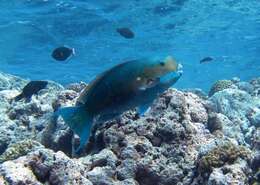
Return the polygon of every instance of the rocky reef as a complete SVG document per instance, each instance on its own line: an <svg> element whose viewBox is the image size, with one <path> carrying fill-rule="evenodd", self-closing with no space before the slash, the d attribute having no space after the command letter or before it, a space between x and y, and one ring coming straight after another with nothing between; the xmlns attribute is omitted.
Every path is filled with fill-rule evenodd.
<svg viewBox="0 0 260 185"><path fill-rule="evenodd" d="M42 184L59 185L67 184L90 185L166 185L174 184L181 185L193 185L202 184L215 185L244 184L258 184L260 180L260 83L260 78L253 79L249 82L242 82L237 79L220 81L213 85L208 97L199 89L182 91L171 88L156 99L150 109L142 117L134 110L125 113L119 117L101 124L95 123L90 141L80 156L73 155L73 146L78 146L79 140L65 124L62 119L54 120L51 114L61 106L68 106L74 104L82 89L88 85L84 83L71 84L65 87L50 81L46 89L42 90L28 102L22 100L17 102L12 100L28 81L0 72L0 98L1 102L0 111L0 184L25 185L29 184L34 185Z"/></svg>

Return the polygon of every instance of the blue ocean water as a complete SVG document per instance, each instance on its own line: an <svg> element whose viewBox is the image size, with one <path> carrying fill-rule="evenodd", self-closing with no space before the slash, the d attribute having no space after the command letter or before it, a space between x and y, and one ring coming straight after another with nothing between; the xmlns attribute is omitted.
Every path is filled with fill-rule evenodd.
<svg viewBox="0 0 260 185"><path fill-rule="evenodd" d="M101 72L123 61L145 57L164 57L168 55L174 56L184 66L184 74L181 80L177 83L176 88L201 88L207 91L213 82L219 79L229 79L235 76L247 80L260 75L260 0L254 0L134 0L125 1L111 0L1 0L0 7L0 71L35 80L53 80L63 84L81 81L88 82ZM62 45L66 45L75 48L77 54L67 62L57 62L50 57L53 49ZM136 33L134 39L125 39L116 32L117 27L128 27ZM215 59L211 62L200 64L200 60L209 56Z"/></svg>

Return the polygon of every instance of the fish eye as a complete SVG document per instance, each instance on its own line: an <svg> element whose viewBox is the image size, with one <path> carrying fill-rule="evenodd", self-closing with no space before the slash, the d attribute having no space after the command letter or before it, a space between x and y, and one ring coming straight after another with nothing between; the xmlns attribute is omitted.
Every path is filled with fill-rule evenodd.
<svg viewBox="0 0 260 185"><path fill-rule="evenodd" d="M158 63L162 66L164 66L166 64L163 62Z"/></svg>

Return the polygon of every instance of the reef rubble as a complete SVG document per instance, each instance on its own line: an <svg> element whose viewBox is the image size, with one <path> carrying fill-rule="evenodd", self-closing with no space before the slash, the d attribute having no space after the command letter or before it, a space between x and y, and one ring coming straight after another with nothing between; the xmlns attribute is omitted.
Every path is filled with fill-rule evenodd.
<svg viewBox="0 0 260 185"><path fill-rule="evenodd" d="M134 110L130 110L119 117L101 124L97 123L93 129L89 144L80 156L73 156L72 146L77 145L79 140L65 124L62 119L53 120L51 114L61 106L69 106L74 104L81 91L87 84L82 82L68 85L64 87L54 82L50 82L46 89L42 90L28 102L22 100L16 102L12 100L28 81L8 74L0 73L0 184L22 185L24 184L39 185L43 184L58 185L74 184L85 185L189 185L206 184L210 185L249 184L257 184L260 180L260 151L260 78L253 79L249 82L242 82L237 79L226 80L218 82L211 87L209 98L203 91L190 89L183 91L174 89L170 89L158 97L148 111L142 117Z"/></svg>

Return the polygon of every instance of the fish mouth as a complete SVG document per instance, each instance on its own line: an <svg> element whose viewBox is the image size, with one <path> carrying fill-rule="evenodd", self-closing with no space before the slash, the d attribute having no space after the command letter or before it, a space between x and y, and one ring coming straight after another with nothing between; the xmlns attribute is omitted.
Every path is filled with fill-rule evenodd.
<svg viewBox="0 0 260 185"><path fill-rule="evenodd" d="M177 69L176 73L182 75L183 73L183 66L180 62L177 67Z"/></svg>
<svg viewBox="0 0 260 185"><path fill-rule="evenodd" d="M170 79L171 79L182 76L183 72L183 68L182 64L179 63L176 69L177 70L171 71L161 76L157 79L159 82L164 83L168 81Z"/></svg>
<svg viewBox="0 0 260 185"><path fill-rule="evenodd" d="M176 64L178 65L173 65L168 68L169 69L168 73L165 74L160 77L162 77L166 75L173 74L182 74L183 72L183 65L180 63Z"/></svg>

